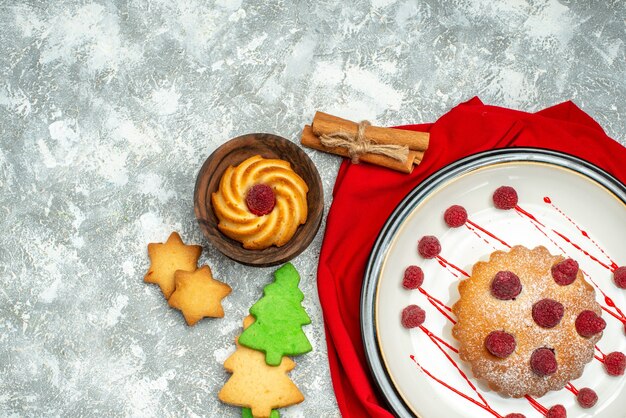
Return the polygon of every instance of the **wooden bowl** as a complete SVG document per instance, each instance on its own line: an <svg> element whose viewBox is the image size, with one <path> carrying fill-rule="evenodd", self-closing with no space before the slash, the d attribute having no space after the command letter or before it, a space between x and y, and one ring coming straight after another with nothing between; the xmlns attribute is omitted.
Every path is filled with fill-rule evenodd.
<svg viewBox="0 0 626 418"><path fill-rule="evenodd" d="M194 194L194 206L195 214L204 235L218 250L231 259L247 265L267 267L281 264L295 257L308 247L318 231L322 219L324 203L323 198L323 190L319 174L314 164L301 148L283 137L265 133L255 133L237 137L227 142L215 150L204 163L197 177ZM288 161L295 172L305 181L309 188L307 196L308 214L306 223L299 226L295 234L288 243L280 247L272 246L262 250L246 250L241 243L232 239L221 233L217 227L218 220L212 208L211 195L218 190L221 177L228 166L236 166L253 155L260 155L265 158L275 158Z"/></svg>

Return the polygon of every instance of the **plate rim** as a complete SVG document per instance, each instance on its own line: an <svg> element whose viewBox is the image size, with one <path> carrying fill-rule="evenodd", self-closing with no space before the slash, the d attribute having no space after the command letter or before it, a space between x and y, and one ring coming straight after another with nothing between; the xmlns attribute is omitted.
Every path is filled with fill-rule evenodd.
<svg viewBox="0 0 626 418"><path fill-rule="evenodd" d="M376 305L375 301L380 274L385 256L398 229L406 218L419 203L445 182L487 166L516 162L534 162L554 165L561 168L567 168L592 180L605 188L626 205L626 186L605 170L579 157L566 153L548 149L532 147L519 147L484 151L470 155L455 161L439 169L414 187L397 205L379 232L368 258L361 288L360 311L361 336L369 371L379 392L395 414L402 418L409 418L417 416L407 404L396 388L384 364L376 330Z"/></svg>

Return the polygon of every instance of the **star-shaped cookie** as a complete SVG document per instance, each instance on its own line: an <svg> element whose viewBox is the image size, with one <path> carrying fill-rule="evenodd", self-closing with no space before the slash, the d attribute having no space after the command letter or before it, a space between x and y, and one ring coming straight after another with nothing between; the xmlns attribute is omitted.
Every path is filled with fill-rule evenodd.
<svg viewBox="0 0 626 418"><path fill-rule="evenodd" d="M192 326L204 317L223 317L224 313L221 303L222 299L231 293L231 287L226 284L214 279L209 266L205 265L193 272L179 271L175 272L175 290L171 295L168 302L171 307L181 310L188 325Z"/></svg>
<svg viewBox="0 0 626 418"><path fill-rule="evenodd" d="M148 244L148 254L152 263L144 279L145 282L158 284L167 300L175 289L174 273L178 270L189 271L194 271L201 253L202 247L198 245L185 245L177 232L173 232L165 243L152 243Z"/></svg>

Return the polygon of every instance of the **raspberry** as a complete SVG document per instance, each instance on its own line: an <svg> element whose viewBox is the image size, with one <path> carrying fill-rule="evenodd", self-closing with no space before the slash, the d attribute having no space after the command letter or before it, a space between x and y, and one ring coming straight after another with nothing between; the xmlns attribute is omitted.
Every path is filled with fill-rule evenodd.
<svg viewBox="0 0 626 418"><path fill-rule="evenodd" d="M555 405L553 406L547 411L546 418L566 418L567 416L566 410L565 410L564 406L559 404L560 405Z"/></svg>
<svg viewBox="0 0 626 418"><path fill-rule="evenodd" d="M540 376L546 376L554 374L557 370L558 366L554 353L551 349L543 347L537 349L532 353L530 361L531 368L534 373Z"/></svg>
<svg viewBox="0 0 626 418"><path fill-rule="evenodd" d="M258 216L262 216L271 212L275 205L275 195L273 189L269 186L265 184L256 184L249 189L246 195L245 201L248 208L252 213Z"/></svg>
<svg viewBox="0 0 626 418"><path fill-rule="evenodd" d="M619 376L623 375L626 367L626 357L623 353L619 352L612 352L607 355L604 359L604 366L608 374L612 376Z"/></svg>
<svg viewBox="0 0 626 418"><path fill-rule="evenodd" d="M417 305L409 305L403 309L402 314L401 321L402 325L406 328L413 328L418 327L424 323L425 319L425 311Z"/></svg>
<svg viewBox="0 0 626 418"><path fill-rule="evenodd" d="M468 216L465 208L459 205L453 205L447 209L444 213L444 221L449 227L456 228L464 225L467 220Z"/></svg>
<svg viewBox="0 0 626 418"><path fill-rule="evenodd" d="M579 268L578 264L574 259L568 258L552 266L551 272L554 279L557 284L562 285L568 285L572 283L576 278Z"/></svg>
<svg viewBox="0 0 626 418"><path fill-rule="evenodd" d="M589 310L583 310L578 316L575 321L575 326L578 333L580 335L587 338L592 336L603 331L606 326L606 322L594 312Z"/></svg>
<svg viewBox="0 0 626 418"><path fill-rule="evenodd" d="M495 276L490 285L491 294L496 298L502 300L508 300L513 299L520 294L522 287L519 277L510 271L500 271Z"/></svg>
<svg viewBox="0 0 626 418"><path fill-rule="evenodd" d="M428 259L435 258L441 251L441 245L438 239L434 236L424 236L419 240L418 245L418 251L421 256Z"/></svg>
<svg viewBox="0 0 626 418"><path fill-rule="evenodd" d="M595 391L589 388L584 388L580 389L577 396L577 400L579 404L582 408L590 408L596 404L598 397Z"/></svg>
<svg viewBox="0 0 626 418"><path fill-rule="evenodd" d="M518 413L509 413L511 414L507 414L504 418L526 418L524 414Z"/></svg>
<svg viewBox="0 0 626 418"><path fill-rule="evenodd" d="M615 283L617 287L624 289L626 289L626 266L621 266L614 271L613 276L614 283Z"/></svg>
<svg viewBox="0 0 626 418"><path fill-rule="evenodd" d="M502 186L495 190L493 197L493 201L496 208L505 210L512 209L517 205L518 201L518 197L517 193L515 189L509 186Z"/></svg>
<svg viewBox="0 0 626 418"><path fill-rule="evenodd" d="M544 328L552 328L558 324L562 318L564 313L564 308L562 304L552 299L547 298L541 300L533 305L532 312L532 317L538 325Z"/></svg>
<svg viewBox="0 0 626 418"><path fill-rule="evenodd" d="M493 331L486 337L485 342L485 346L488 351L495 356L501 358L505 358L509 356L515 350L516 346L516 341L514 336L510 334L503 331Z"/></svg>
<svg viewBox="0 0 626 418"><path fill-rule="evenodd" d="M423 284L424 276L423 270L417 266L412 265L407 267L404 273L402 285L405 289L409 290L416 289Z"/></svg>

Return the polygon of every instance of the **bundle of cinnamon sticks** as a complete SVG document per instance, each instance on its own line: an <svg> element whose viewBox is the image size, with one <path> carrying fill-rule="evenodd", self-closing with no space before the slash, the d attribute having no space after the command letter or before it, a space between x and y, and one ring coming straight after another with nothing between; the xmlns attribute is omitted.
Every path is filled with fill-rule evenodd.
<svg viewBox="0 0 626 418"><path fill-rule="evenodd" d="M302 145L325 152L353 158L357 154L357 161L363 161L406 173L411 173L414 166L420 163L429 144L429 133L372 126L365 122L357 123L318 111L315 115L312 124L304 127L301 138ZM341 143L345 146L329 146L324 144L331 144ZM338 141L328 141L333 138L343 138ZM389 148L392 152L386 152L383 148Z"/></svg>

